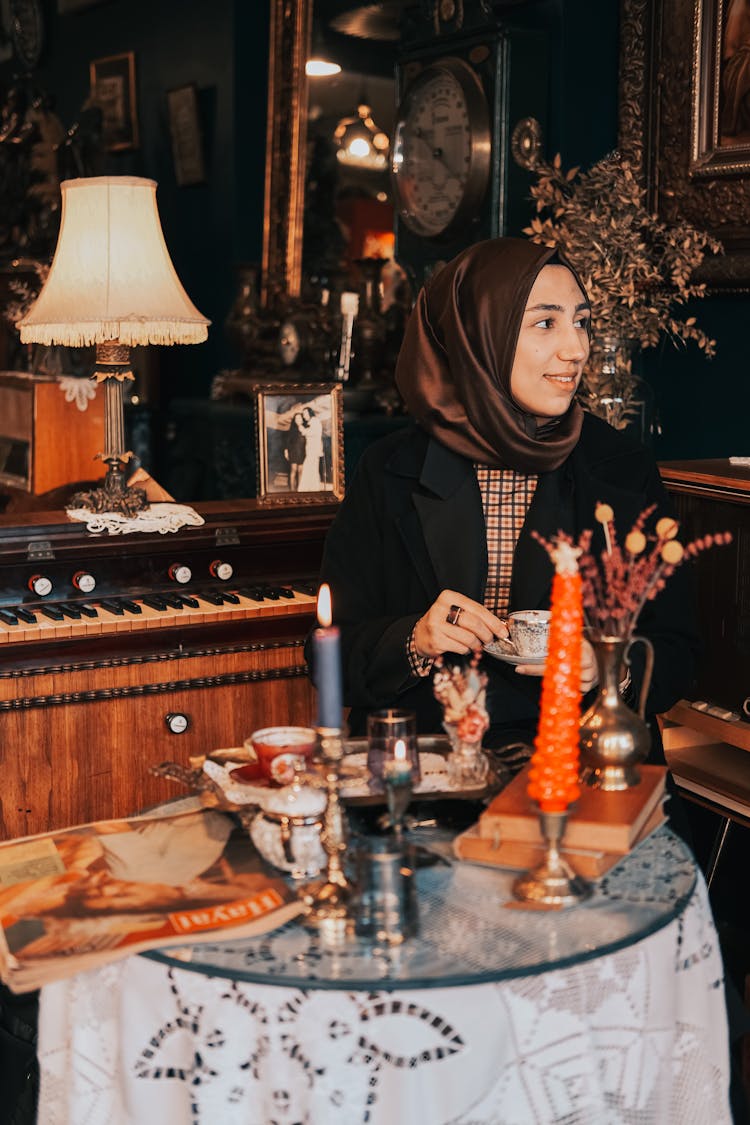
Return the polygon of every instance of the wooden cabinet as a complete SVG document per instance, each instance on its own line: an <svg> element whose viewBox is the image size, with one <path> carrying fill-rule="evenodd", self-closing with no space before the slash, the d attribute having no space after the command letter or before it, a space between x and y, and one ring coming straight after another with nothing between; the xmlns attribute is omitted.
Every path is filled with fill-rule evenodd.
<svg viewBox="0 0 750 1125"><path fill-rule="evenodd" d="M103 447L104 396L101 390L87 380L82 383L94 392L94 396L87 400L86 409L81 411L73 400L69 401L57 377L5 371L0 373L0 484L38 495L70 482L97 479L103 475L102 461L94 459Z"/></svg>

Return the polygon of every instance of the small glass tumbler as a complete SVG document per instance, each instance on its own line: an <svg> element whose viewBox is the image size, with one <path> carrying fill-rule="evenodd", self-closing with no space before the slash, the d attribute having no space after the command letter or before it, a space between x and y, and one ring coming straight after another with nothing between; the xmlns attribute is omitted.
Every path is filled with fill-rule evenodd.
<svg viewBox="0 0 750 1125"><path fill-rule="evenodd" d="M395 709L385 709L369 713L367 720L367 739L368 743L367 764L370 774L370 782L372 790L380 792L384 789L383 780L386 761L392 761L396 757L395 750L397 742L403 741L406 753L405 760L411 766L411 783L414 787L420 781L420 771L418 745L416 727L416 716L414 712Z"/></svg>
<svg viewBox="0 0 750 1125"><path fill-rule="evenodd" d="M412 847L405 847L391 836L370 839L368 846L357 853L357 891L355 895L355 933L360 937L378 944L398 945L418 932L418 911L414 872L414 856Z"/></svg>

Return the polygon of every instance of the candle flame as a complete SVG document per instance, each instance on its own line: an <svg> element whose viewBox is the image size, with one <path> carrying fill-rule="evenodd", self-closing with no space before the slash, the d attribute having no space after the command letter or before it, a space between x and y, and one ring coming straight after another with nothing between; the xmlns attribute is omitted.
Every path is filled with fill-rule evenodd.
<svg viewBox="0 0 750 1125"><path fill-rule="evenodd" d="M323 583L319 588L317 600L317 616L319 624L323 627L329 627L332 622L332 605L330 588L327 583Z"/></svg>
<svg viewBox="0 0 750 1125"><path fill-rule="evenodd" d="M395 742L394 749L394 760L402 762L406 760L407 753L405 741L403 739L399 739Z"/></svg>

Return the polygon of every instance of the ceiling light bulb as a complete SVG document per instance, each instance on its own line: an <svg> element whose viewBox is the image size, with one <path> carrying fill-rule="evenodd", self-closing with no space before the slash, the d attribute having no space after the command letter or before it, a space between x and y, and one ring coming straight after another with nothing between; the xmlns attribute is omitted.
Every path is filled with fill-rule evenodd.
<svg viewBox="0 0 750 1125"><path fill-rule="evenodd" d="M307 61L305 68L306 75L313 77L325 77L332 76L341 72L341 66L331 61L319 58L312 58Z"/></svg>

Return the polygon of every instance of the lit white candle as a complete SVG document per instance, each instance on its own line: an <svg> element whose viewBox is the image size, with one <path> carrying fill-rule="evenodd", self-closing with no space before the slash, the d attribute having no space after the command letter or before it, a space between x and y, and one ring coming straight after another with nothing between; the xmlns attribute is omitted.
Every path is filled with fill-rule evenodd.
<svg viewBox="0 0 750 1125"><path fill-rule="evenodd" d="M384 761L384 779L396 784L405 784L411 777L412 769L411 764L407 757L407 750L405 740L399 739L394 743L392 759Z"/></svg>

